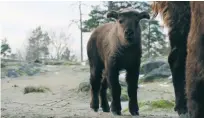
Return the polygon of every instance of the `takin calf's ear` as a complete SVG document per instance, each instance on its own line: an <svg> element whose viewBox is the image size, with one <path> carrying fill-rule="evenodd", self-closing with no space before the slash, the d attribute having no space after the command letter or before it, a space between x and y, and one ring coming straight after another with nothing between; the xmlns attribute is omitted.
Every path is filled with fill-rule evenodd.
<svg viewBox="0 0 204 118"><path fill-rule="evenodd" d="M150 16L148 12L141 12L140 15L140 19L145 19L143 18L150 19Z"/></svg>
<svg viewBox="0 0 204 118"><path fill-rule="evenodd" d="M118 17L118 13L115 11L109 11L107 14L107 18L113 18L117 19Z"/></svg>

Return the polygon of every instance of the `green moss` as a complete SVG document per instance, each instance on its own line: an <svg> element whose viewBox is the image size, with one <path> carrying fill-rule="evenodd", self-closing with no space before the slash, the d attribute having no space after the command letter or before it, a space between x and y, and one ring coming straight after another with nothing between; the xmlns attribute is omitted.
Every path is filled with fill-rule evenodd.
<svg viewBox="0 0 204 118"><path fill-rule="evenodd" d="M158 100L156 101L152 101L151 104L152 108L157 108L168 109L172 109L174 106L174 102L173 101L165 100Z"/></svg>
<svg viewBox="0 0 204 118"><path fill-rule="evenodd" d="M34 87L36 86L28 86L24 88L24 94L33 93L46 93L44 92L49 91L51 90L47 87L43 86Z"/></svg>
<svg viewBox="0 0 204 118"><path fill-rule="evenodd" d="M40 69L39 68L36 68L32 70L34 72L32 73L36 73L40 72Z"/></svg>
<svg viewBox="0 0 204 118"><path fill-rule="evenodd" d="M121 112L127 113L125 112L129 112L129 109L127 108L126 108Z"/></svg>
<svg viewBox="0 0 204 118"><path fill-rule="evenodd" d="M139 102L138 104L140 109L146 106L147 106L146 109L146 110L150 110L159 109L168 110L173 109L174 105L174 100L168 101L170 100L154 100L156 101L151 101ZM124 112L128 112L129 110L130 109L126 108L122 111Z"/></svg>
<svg viewBox="0 0 204 118"><path fill-rule="evenodd" d="M128 101L129 99L128 93L127 92L127 88L125 87L121 87L122 91L121 89L121 101Z"/></svg>
<svg viewBox="0 0 204 118"><path fill-rule="evenodd" d="M138 103L139 107L142 107L148 104L145 102L140 102Z"/></svg>
<svg viewBox="0 0 204 118"><path fill-rule="evenodd" d="M24 76L22 75L27 75L27 73L21 70L17 69L16 71L19 75Z"/></svg>

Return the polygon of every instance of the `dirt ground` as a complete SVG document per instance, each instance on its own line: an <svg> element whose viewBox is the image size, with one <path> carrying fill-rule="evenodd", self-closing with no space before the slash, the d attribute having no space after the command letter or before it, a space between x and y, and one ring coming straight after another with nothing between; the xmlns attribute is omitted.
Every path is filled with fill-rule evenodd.
<svg viewBox="0 0 204 118"><path fill-rule="evenodd" d="M43 73L37 76L27 77L23 77L12 79L1 79L1 112L2 118L110 118L115 117L108 113L104 113L100 111L96 113L92 111L89 107L90 95L87 93L78 92L77 90L79 83L86 80L87 81L89 77L88 69L84 69L83 67L71 66L52 66L48 67L51 71L46 73ZM140 84L138 91L139 101L144 101L160 99L166 99L170 100L174 99L174 96L172 83L156 82L158 83ZM140 110L140 118L178 118L177 113L172 110L167 111L163 110L151 111L144 111ZM36 86L41 85L50 88L51 92L41 93L35 93L23 94L23 88L30 85ZM128 112L124 112L121 118L133 118ZM123 104L123 110L127 108L127 104Z"/></svg>

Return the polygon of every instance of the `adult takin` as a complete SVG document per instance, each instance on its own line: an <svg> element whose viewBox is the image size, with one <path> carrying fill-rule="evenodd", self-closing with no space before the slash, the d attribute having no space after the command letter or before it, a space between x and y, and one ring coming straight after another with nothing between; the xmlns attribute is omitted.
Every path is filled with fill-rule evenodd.
<svg viewBox="0 0 204 118"><path fill-rule="evenodd" d="M190 22L191 15L190 6L190 2L188 1L154 1L152 5L152 9L154 13L154 17L156 17L159 13L162 17L163 21L165 25L168 29L168 36L171 49L168 58L169 65L172 73L173 84L175 96L175 105L174 109L180 116L187 115L188 110L187 107L187 99L185 91L186 82L185 75L186 65L187 47L187 43L188 35L190 28L191 20Z"/></svg>
<svg viewBox="0 0 204 118"><path fill-rule="evenodd" d="M128 86L127 91L128 89L129 103L129 112L133 115L139 115L139 111L137 99L137 93L139 72L140 68L141 56L141 31L139 23L142 18L150 19L149 13L145 12L140 13L132 9L124 9L119 11L109 11L107 14L107 18L114 18L116 22L107 23L96 28L91 35L87 45L87 53L89 62L90 70L91 97L91 101L90 106L93 110L97 112L99 108L99 95L100 97L100 104L102 108L103 112L109 112L110 109L106 95L107 89L109 86L111 93L112 97L111 108L111 112L115 115L121 115L121 102L120 104L121 87L119 83L119 78L118 78L120 70L126 70L126 79Z"/></svg>
<svg viewBox="0 0 204 118"><path fill-rule="evenodd" d="M192 1L190 2L191 10L191 26L190 31L188 37L187 50L186 69L186 84L187 104L190 117L191 118L204 118L204 93L203 95L204 87L204 39L204 2L202 1Z"/></svg>

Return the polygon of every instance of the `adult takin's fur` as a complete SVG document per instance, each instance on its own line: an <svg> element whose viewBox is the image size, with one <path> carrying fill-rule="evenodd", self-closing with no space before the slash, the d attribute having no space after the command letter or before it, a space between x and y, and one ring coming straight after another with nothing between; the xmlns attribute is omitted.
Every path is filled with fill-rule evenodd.
<svg viewBox="0 0 204 118"><path fill-rule="evenodd" d="M204 2L196 2L190 1L181 2L163 1L161 2L154 2L153 9L156 14L161 13L163 16L164 23L168 26L169 30L169 36L172 49L172 52L169 57L170 67L172 64L176 68L171 68L173 76L175 92L176 94L176 109L179 114L187 112L186 105L186 101L185 96L187 99L187 106L190 118L204 118L204 93L203 95L204 87L204 61L203 63L204 57L204 18ZM178 74L174 74L176 70L180 70L185 73L186 80L186 86L180 82L178 82L181 80L184 81L183 73L178 81ZM186 52L187 54L186 65L183 69L184 63L178 63L182 61L175 62L180 58L184 61L186 57ZM183 93L184 88L186 88L186 92L187 96ZM179 65L182 66L182 68L179 68ZM173 52L178 52L174 54ZM170 60L175 60L171 62ZM180 46L173 46L178 45ZM180 90L179 87L177 87L180 86Z"/></svg>
<svg viewBox="0 0 204 118"><path fill-rule="evenodd" d="M142 12L140 13L130 9L124 9L120 11L110 11L107 15L108 18L113 18L117 21L102 25L95 29L90 38L87 45L87 52L90 68L90 76L91 92L92 96L90 106L96 112L99 108L99 94L101 99L101 106L104 112L109 112L110 108L106 96L106 92L108 87L110 88L112 96L111 110L113 114L117 115L121 115L121 105L120 101L121 89L118 76L120 70L125 69L127 73L126 78L128 84L129 106L129 110L132 115L139 115L138 109L137 96L137 92L139 72L140 65L141 51L141 32L139 22L141 19L145 18L149 19L150 17L147 12Z"/></svg>
<svg viewBox="0 0 204 118"><path fill-rule="evenodd" d="M204 2L196 2L192 1L191 4L191 28L189 34L187 47L188 51L186 65L186 89L188 101L188 108L190 116L190 118L204 118Z"/></svg>
<svg viewBox="0 0 204 118"><path fill-rule="evenodd" d="M190 27L190 5L188 1L161 1L157 2L153 2L152 7L153 10L155 14L154 18L157 14L161 14L163 18L164 23L168 28L168 32L171 50L170 54L169 55L168 60L172 74L174 88L175 94L175 111L177 111L179 115L187 113L187 101L185 91L185 66L187 51L186 52L187 46L187 39Z"/></svg>

